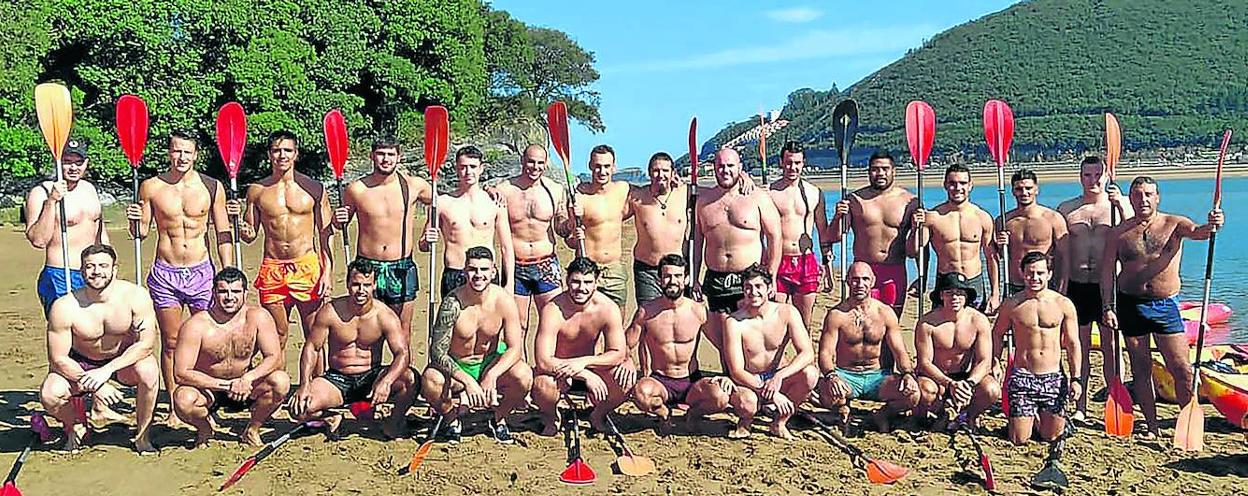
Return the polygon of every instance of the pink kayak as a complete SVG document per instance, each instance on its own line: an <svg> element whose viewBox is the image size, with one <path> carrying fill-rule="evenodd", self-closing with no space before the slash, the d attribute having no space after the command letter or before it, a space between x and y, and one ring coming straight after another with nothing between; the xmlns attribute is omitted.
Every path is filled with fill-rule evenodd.
<svg viewBox="0 0 1248 496"><path fill-rule="evenodd" d="M1218 303L1214 302L1209 304L1206 318L1207 324L1214 325L1224 323L1229 320L1233 312L1230 306L1224 303ZM1199 302L1188 301L1184 301L1179 303L1180 312L1183 320L1197 322L1200 320L1201 307Z"/></svg>

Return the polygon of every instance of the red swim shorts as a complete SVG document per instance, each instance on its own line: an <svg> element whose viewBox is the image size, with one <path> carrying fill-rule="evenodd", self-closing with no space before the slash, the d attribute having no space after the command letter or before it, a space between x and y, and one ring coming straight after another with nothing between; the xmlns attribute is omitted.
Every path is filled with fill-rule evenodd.
<svg viewBox="0 0 1248 496"><path fill-rule="evenodd" d="M908 277L906 266L904 262L899 264L869 263L874 273L876 281L872 291L872 296L884 303L897 308L904 305L905 293L907 289Z"/></svg>
<svg viewBox="0 0 1248 496"><path fill-rule="evenodd" d="M779 292L790 295L812 293L818 291L819 287L820 267L817 259L814 253L806 253L801 255L783 256L776 275L777 284Z"/></svg>

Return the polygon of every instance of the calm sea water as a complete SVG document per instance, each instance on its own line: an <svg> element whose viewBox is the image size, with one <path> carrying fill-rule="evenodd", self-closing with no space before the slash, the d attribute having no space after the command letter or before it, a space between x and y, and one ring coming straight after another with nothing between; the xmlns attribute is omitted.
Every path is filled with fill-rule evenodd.
<svg viewBox="0 0 1248 496"><path fill-rule="evenodd" d="M1248 195L1248 178L1225 178L1223 182L1223 207L1228 222L1219 233L1216 244L1211 296L1212 301L1227 303L1235 310L1229 324L1223 328L1215 328L1210 338L1217 342L1248 342L1248 206L1248 202L1240 203L1237 199L1240 194ZM1202 225L1212 205L1213 179L1177 179L1161 181L1161 207L1162 212L1187 216ZM1182 289L1180 299L1200 301L1208 246L1208 241L1185 241L1181 265ZM1041 185L1040 203L1054 209L1060 202L1080 194L1081 188L1078 183L1045 183ZM977 184L971 193L971 200L994 216L999 214L996 184ZM942 188L924 188L924 201L930 209L947 197ZM840 195L838 190L825 193L827 205L831 208ZM1007 189L1007 209L1014 207L1014 200ZM917 274L915 264L910 261L910 274ZM1128 181L1120 181L1119 186L1125 188Z"/></svg>

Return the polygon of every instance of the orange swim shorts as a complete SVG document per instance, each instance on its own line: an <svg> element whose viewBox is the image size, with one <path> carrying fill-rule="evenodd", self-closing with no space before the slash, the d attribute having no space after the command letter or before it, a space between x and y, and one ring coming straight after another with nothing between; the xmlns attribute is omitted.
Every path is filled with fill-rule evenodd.
<svg viewBox="0 0 1248 496"><path fill-rule="evenodd" d="M292 300L301 302L314 301L321 297L319 284L321 273L321 266L318 252L312 251L293 260L280 260L266 257L262 261L255 282L261 304L292 303Z"/></svg>

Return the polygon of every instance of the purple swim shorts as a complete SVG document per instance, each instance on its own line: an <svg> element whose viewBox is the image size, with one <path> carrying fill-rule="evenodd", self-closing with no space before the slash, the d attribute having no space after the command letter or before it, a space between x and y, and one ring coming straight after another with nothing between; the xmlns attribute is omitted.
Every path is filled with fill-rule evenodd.
<svg viewBox="0 0 1248 496"><path fill-rule="evenodd" d="M215 269L210 259L189 267L178 267L157 259L151 268L147 281L148 288L155 306L158 309L187 305L192 311L206 310L211 304L212 280L215 274Z"/></svg>

